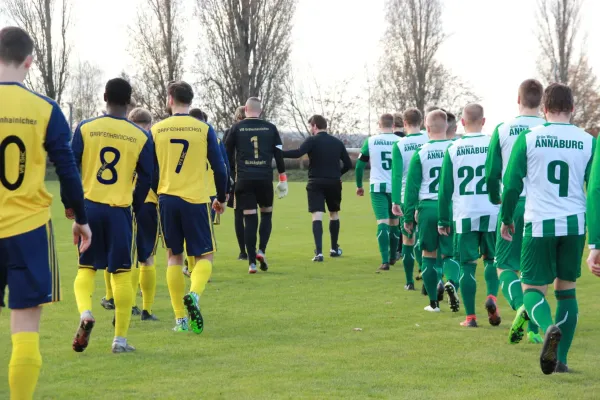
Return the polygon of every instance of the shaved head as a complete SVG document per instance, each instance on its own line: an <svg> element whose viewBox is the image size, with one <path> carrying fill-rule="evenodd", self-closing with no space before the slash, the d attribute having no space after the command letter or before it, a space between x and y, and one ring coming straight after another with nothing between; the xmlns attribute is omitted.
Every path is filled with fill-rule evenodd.
<svg viewBox="0 0 600 400"><path fill-rule="evenodd" d="M255 97L250 97L247 101L245 105L246 109L246 114L259 115L262 111L262 106L261 101L259 98Z"/></svg>
<svg viewBox="0 0 600 400"><path fill-rule="evenodd" d="M477 123L483 120L484 116L484 110L482 106L476 103L470 103L464 108L463 113L463 118L466 124L473 123Z"/></svg>
<svg viewBox="0 0 600 400"><path fill-rule="evenodd" d="M445 134L447 129L447 115L443 110L438 109L428 113L426 117L426 126L429 132L435 134Z"/></svg>

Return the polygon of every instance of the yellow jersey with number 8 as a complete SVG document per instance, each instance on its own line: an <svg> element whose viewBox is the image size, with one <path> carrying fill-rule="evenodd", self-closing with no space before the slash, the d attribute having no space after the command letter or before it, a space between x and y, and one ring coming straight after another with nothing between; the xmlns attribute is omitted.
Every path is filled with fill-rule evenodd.
<svg viewBox="0 0 600 400"><path fill-rule="evenodd" d="M148 134L136 125L126 119L105 115L81 123L75 131L72 146L77 162L81 162L81 172L85 199L116 207L128 207L132 205L134 185L134 177L140 154L149 139Z"/></svg>

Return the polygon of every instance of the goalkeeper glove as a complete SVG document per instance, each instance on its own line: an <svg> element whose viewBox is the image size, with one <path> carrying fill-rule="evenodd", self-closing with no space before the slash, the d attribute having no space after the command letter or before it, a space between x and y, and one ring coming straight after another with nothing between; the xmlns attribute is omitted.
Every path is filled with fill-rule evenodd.
<svg viewBox="0 0 600 400"><path fill-rule="evenodd" d="M280 199L288 195L288 188L287 177L285 173L281 173L283 174L279 174L279 182L276 187L276 189L278 193L278 198Z"/></svg>

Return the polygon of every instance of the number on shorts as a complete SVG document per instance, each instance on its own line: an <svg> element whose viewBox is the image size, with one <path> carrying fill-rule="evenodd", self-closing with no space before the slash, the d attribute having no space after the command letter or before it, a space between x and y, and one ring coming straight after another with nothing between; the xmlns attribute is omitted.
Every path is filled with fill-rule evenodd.
<svg viewBox="0 0 600 400"><path fill-rule="evenodd" d="M17 136L12 135L5 138L0 144L0 181L5 188L11 191L18 189L22 185L25 175L26 153L25 143ZM6 149L11 144L16 145L19 151L19 166L17 179L13 182L9 182L6 176Z"/></svg>
<svg viewBox="0 0 600 400"><path fill-rule="evenodd" d="M569 185L569 167L567 163L563 161L556 160L551 162L548 164L547 175L549 183L558 184L559 193L559 197L568 197ZM558 170L558 178L557 175L557 168Z"/></svg>
<svg viewBox="0 0 600 400"><path fill-rule="evenodd" d="M250 141L253 143L254 151L254 158L257 159L259 158L259 149L258 140L258 136L254 136L255 137L251 137Z"/></svg>
<svg viewBox="0 0 600 400"><path fill-rule="evenodd" d="M118 174L115 168L120 159L120 154L119 150L113 147L108 146L101 149L100 154L100 161L102 165L97 173L97 180L101 183L106 185L110 185L116 183L118 179ZM103 172L108 170L111 174L110 179L106 179L102 177ZM109 153L113 155L112 161L106 161L106 154Z"/></svg>
<svg viewBox="0 0 600 400"><path fill-rule="evenodd" d="M381 154L382 166L383 170L384 170L388 171L392 169L392 163L391 152L383 151Z"/></svg>
<svg viewBox="0 0 600 400"><path fill-rule="evenodd" d="M430 183L429 188L429 193L438 193L439 191L439 183L440 177L441 167L434 167L430 169L429 174L430 178L431 178L435 179Z"/></svg>
<svg viewBox="0 0 600 400"><path fill-rule="evenodd" d="M474 169L470 166L464 166L458 169L458 178L464 178L459 187L459 194L462 195L484 195L488 193L485 183L485 165L481 165ZM473 180L475 176L482 178L477 182L475 192L467 190L468 184Z"/></svg>
<svg viewBox="0 0 600 400"><path fill-rule="evenodd" d="M183 145L182 151L177 164L175 171L176 174L179 174L181 170L187 154L188 148L189 150L189 143L187 140L181 139L172 139L171 138L170 143ZM207 167L208 169L208 164Z"/></svg>

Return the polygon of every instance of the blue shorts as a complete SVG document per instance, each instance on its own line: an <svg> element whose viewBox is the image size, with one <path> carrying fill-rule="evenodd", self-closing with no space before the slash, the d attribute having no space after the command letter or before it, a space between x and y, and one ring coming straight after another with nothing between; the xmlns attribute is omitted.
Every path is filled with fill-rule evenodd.
<svg viewBox="0 0 600 400"><path fill-rule="evenodd" d="M0 285L8 284L9 294L8 306L13 309L24 309L38 306L47 303L60 301L60 281L51 220L48 223L31 231L14 236L0 239Z"/></svg>
<svg viewBox="0 0 600 400"><path fill-rule="evenodd" d="M85 199L86 212L90 228L92 232L92 242L89 249L78 257L81 268L107 269L110 273L114 273L130 269L135 256L135 247L131 209L123 207L112 207L106 204L98 203Z"/></svg>
<svg viewBox="0 0 600 400"><path fill-rule="evenodd" d="M153 203L144 203L144 204L136 215L135 219L137 227L136 237L137 251L137 260L140 262L146 262L150 256L155 256L158 242L158 214L157 205Z"/></svg>
<svg viewBox="0 0 600 400"><path fill-rule="evenodd" d="M178 255L183 253L185 243L188 256L201 256L215 252L215 246L213 230L210 214L210 208L208 203L198 204L192 204L176 196L159 195L159 207L161 223L166 247L171 250L174 255Z"/></svg>

